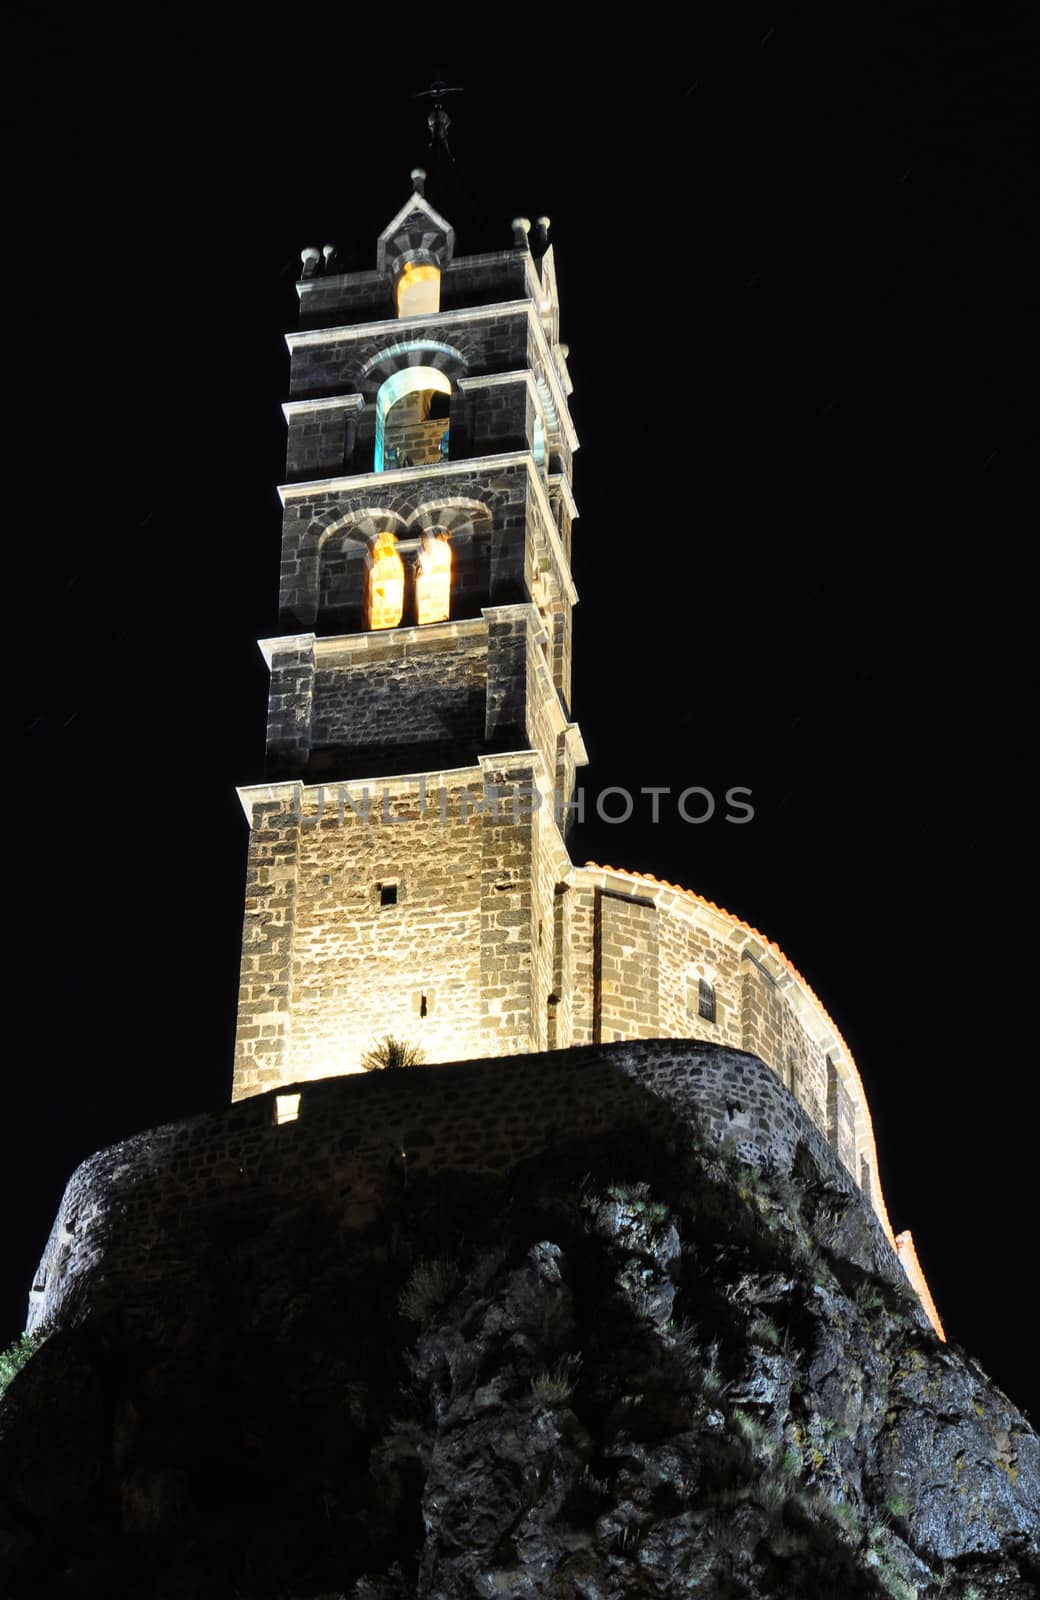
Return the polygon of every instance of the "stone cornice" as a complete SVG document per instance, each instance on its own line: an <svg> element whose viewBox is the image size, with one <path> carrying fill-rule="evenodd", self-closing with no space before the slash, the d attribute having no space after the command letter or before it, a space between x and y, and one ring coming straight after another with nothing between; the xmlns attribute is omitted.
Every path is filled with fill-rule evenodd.
<svg viewBox="0 0 1040 1600"><path fill-rule="evenodd" d="M361 654L396 644L404 651L409 646L422 646L426 641L450 638L470 638L487 632L484 617L478 617L349 634L316 636L312 633L277 636L259 640L258 645L269 668L275 655L291 651L302 652L312 650L316 660L332 655Z"/></svg>
<svg viewBox="0 0 1040 1600"><path fill-rule="evenodd" d="M534 375L528 367L499 373L484 374L462 377L457 380L457 386L463 392L485 388L491 388L504 384L526 381L532 394L537 396L537 385Z"/></svg>
<svg viewBox="0 0 1040 1600"><path fill-rule="evenodd" d="M565 726L564 733L575 767L584 767L590 762L579 725L575 722L570 722Z"/></svg>
<svg viewBox="0 0 1040 1600"><path fill-rule="evenodd" d="M468 780L484 784L486 769L518 764L535 767L538 777L538 789L544 796L551 793L551 777L545 776L544 756L535 748L523 748L513 751L490 752L479 756L474 764L464 767L382 776L355 777L306 783L298 778L238 787L236 792L251 829L256 808L264 804L286 805L304 813L342 791L360 803L367 792L370 798L395 797L414 793L425 794L429 805L434 807L439 791L462 786Z"/></svg>
<svg viewBox="0 0 1040 1600"><path fill-rule="evenodd" d="M346 395L307 400L287 401L280 407L287 422L294 415L322 410L345 409L361 410L365 404L364 396L357 393L351 393Z"/></svg>
<svg viewBox="0 0 1040 1600"><path fill-rule="evenodd" d="M410 335L416 331L416 319L402 319L395 316L369 323L345 324L323 329L294 330L285 334L285 342L291 354L297 349L326 344L357 343L394 334L406 326ZM532 303L526 298L465 309L438 312L420 320L433 333L442 331L453 324L464 325L497 319L504 316L526 314L532 309Z"/></svg>
<svg viewBox="0 0 1040 1600"><path fill-rule="evenodd" d="M279 485L276 490L283 505L292 500L312 498L320 494L336 494L349 490L411 484L425 478L432 480L501 470L504 466L516 466L532 460L530 453L517 451L453 461L449 460L412 468L395 468L380 472L368 472Z"/></svg>
<svg viewBox="0 0 1040 1600"><path fill-rule="evenodd" d="M427 795L453 783L460 784L468 777L481 779L481 766L474 764L466 767L404 774L343 779L332 778L314 783L306 783L298 779L238 787L236 792L251 828L255 807L265 804L291 804L294 810L308 811L307 796L313 796L315 805L324 797L341 789L360 800L364 793L393 796L424 787Z"/></svg>

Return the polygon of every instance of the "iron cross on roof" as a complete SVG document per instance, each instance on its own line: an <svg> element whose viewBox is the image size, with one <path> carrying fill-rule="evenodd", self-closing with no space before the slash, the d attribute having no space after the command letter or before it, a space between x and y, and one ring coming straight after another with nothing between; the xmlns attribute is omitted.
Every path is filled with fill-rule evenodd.
<svg viewBox="0 0 1040 1600"><path fill-rule="evenodd" d="M432 105L427 117L427 125L429 130L430 144L433 148L441 147L449 160L453 159L447 137L451 119L443 104L444 97L450 94L463 92L462 86L449 87L445 80L436 75L428 90L417 93L414 98L432 100Z"/></svg>

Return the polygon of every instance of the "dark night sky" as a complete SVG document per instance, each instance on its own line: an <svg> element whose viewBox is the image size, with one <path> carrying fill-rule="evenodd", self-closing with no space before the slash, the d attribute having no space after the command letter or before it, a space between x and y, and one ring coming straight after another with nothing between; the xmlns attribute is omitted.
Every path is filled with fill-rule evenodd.
<svg viewBox="0 0 1040 1600"><path fill-rule="evenodd" d="M912 1229L947 1328L1023 1406L1040 1416L1026 1293L1036 1273L1036 1090L1032 740L1037 438L1034 189L1029 125L1040 74L1030 6L990 7L984 32L922 3L883 23L782 8L703 7L704 17L606 37L602 64L579 33L531 44L516 13L514 46L456 38L438 22L434 49L359 36L342 8L306 8L267 33L243 10L196 26L182 9L153 7L130 25L23 10L11 24L5 148L17 154L7 196L8 499L9 718L17 750L9 785L13 1017L0 1137L4 1214L0 1345L21 1328L25 1294L68 1174L83 1156L140 1128L225 1103L229 1090L247 829L233 787L260 778L267 677L254 641L275 629L286 353L300 245L337 241L352 268L373 266L376 235L405 198L426 132L411 95L441 69L465 90L452 107L456 170L427 191L455 222L461 253L507 245L514 214L552 215L579 451L575 708L591 757L585 786L751 787L757 815L748 827L647 820L587 825L572 854L652 872L711 896L779 941L840 1023L867 1083L892 1222Z"/></svg>

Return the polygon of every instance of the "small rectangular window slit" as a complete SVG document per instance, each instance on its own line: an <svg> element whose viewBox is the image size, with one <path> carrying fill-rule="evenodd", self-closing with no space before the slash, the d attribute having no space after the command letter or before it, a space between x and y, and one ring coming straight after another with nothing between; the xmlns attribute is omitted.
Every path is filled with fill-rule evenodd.
<svg viewBox="0 0 1040 1600"><path fill-rule="evenodd" d="M275 1098L275 1125L281 1125L298 1120L300 1111L301 1092L289 1094L278 1094Z"/></svg>
<svg viewBox="0 0 1040 1600"><path fill-rule="evenodd" d="M398 894L398 885L395 883L388 883L379 885L380 893L380 904L384 906L397 904Z"/></svg>

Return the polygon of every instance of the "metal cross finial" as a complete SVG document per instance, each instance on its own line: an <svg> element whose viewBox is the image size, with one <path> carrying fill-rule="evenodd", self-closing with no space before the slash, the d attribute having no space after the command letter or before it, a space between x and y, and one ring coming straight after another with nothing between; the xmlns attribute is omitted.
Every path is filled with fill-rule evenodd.
<svg viewBox="0 0 1040 1600"><path fill-rule="evenodd" d="M463 92L462 86L449 87L445 80L435 73L435 77L428 90L417 93L414 98L432 100L432 105L427 117L430 146L442 148L447 158L454 161L447 138L451 120L443 104L444 96L454 93Z"/></svg>

